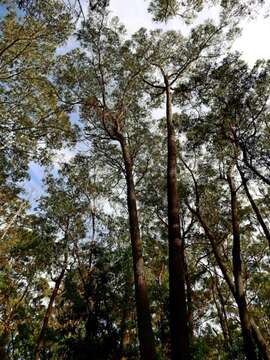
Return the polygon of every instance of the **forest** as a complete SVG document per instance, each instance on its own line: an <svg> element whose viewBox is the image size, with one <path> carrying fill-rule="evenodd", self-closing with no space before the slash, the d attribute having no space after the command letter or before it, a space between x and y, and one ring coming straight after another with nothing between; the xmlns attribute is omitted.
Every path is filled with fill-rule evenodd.
<svg viewBox="0 0 270 360"><path fill-rule="evenodd" d="M232 46L241 33L242 20L254 19L267 2L259 0L146 0L149 15L158 26L154 29L139 28L135 33L128 32L121 20L113 15L108 0L5 0L0 2L0 351L1 360L270 360L270 126L270 60L260 59L251 67ZM38 169L43 182L38 191L30 188L34 168ZM179 21L179 30L163 30L171 19ZM218 9L214 19L204 17L210 7ZM264 43L269 46L269 34L265 34ZM181 26L189 30L181 33Z"/></svg>

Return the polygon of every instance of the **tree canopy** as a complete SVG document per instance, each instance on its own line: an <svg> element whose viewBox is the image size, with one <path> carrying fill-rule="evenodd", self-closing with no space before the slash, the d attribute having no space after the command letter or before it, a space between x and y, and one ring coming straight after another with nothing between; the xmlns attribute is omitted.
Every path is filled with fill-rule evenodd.
<svg viewBox="0 0 270 360"><path fill-rule="evenodd" d="M185 360L270 360L269 252L270 248L269 196L270 172L270 125L269 98L270 60L259 60L251 67L231 47L240 32L241 19L255 15L264 1L149 1L149 11L155 21L163 22L175 17L189 25L189 32L154 30L142 28L130 35L119 19L111 15L109 1L7 1L0 8L0 343L0 358L4 360L90 359L97 360L156 360L160 359ZM41 194L34 202L26 191L32 165L39 164L44 172ZM210 5L219 7L219 18L200 22L196 17Z"/></svg>

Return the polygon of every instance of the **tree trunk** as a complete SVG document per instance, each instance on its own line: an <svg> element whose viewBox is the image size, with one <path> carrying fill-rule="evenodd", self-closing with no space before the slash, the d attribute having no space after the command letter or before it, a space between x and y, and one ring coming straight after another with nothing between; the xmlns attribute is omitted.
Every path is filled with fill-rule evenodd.
<svg viewBox="0 0 270 360"><path fill-rule="evenodd" d="M138 333L140 348L141 360L152 360L156 359L155 345L151 322L151 317L147 289L144 272L144 263L142 253L142 243L140 234L137 207L137 203L133 175L133 163L125 139L122 137L120 141L125 167L125 173L127 188L127 199L129 216L130 234L132 246L133 266L135 286L135 294L138 329Z"/></svg>
<svg viewBox="0 0 270 360"><path fill-rule="evenodd" d="M267 344L264 338L255 322L253 318L251 317L250 319L252 327L253 335L259 349L259 352L264 360L270 360L270 352Z"/></svg>
<svg viewBox="0 0 270 360"><path fill-rule="evenodd" d="M245 354L248 360L257 360L258 358L256 352L256 344L255 344L252 332L252 326L249 315L248 310L245 294L244 284L242 272L241 250L240 235L240 224L238 207L236 191L233 179L228 174L228 181L230 189L231 195L231 212L232 220L233 242L232 258L234 279L236 295L237 295L236 299L239 311L240 321L241 325L244 344L244 348Z"/></svg>
<svg viewBox="0 0 270 360"><path fill-rule="evenodd" d="M8 330L4 329L5 330L1 333L0 334L0 359L3 360L7 360L9 359L9 355L7 351L7 349L10 337L10 334Z"/></svg>
<svg viewBox="0 0 270 360"><path fill-rule="evenodd" d="M122 314L120 326L120 342L116 359L119 360L123 360L127 359L126 356L126 350L128 346L130 343L130 337L129 330L127 324L128 321L130 317L130 298L131 280L129 274L126 278L125 289L123 299L124 303L123 304Z"/></svg>
<svg viewBox="0 0 270 360"><path fill-rule="evenodd" d="M231 347L232 343L229 331L228 323L224 304L223 297L220 290L219 291L217 279L213 277L212 284L212 289L213 299L215 304L223 335L224 341L224 347L227 352L231 355L232 355L232 351Z"/></svg>
<svg viewBox="0 0 270 360"><path fill-rule="evenodd" d="M248 197L249 201L256 216L258 221L260 224L262 228L269 245L270 248L270 232L262 216L261 215L260 211L256 204L256 203L252 197L248 187L247 180L244 175L240 168L238 166L238 170L240 174L245 192L247 197Z"/></svg>
<svg viewBox="0 0 270 360"><path fill-rule="evenodd" d="M239 306L240 300L234 284L230 276L226 265L224 262L223 257L217 245L217 241L215 241L215 237L201 216L200 212L196 211L189 206L190 211L192 211L197 217L201 224L204 229L206 235L210 241L215 258L218 265L230 290L233 295L238 307L239 317L240 315L240 310ZM264 360L270 360L270 356L268 347L266 342L264 338L256 324L253 318L249 314L249 319L251 326L252 330L253 338L256 343L260 353Z"/></svg>
<svg viewBox="0 0 270 360"><path fill-rule="evenodd" d="M62 270L59 276L56 280L54 288L52 292L46 312L43 322L41 330L37 340L35 349L34 354L34 360L40 360L40 353L44 344L44 340L48 326L49 320L51 316L53 305L57 296L59 288L63 279L65 273L66 267L66 265Z"/></svg>
<svg viewBox="0 0 270 360"><path fill-rule="evenodd" d="M120 341L118 354L118 358L119 360L123 360L126 359L126 349L130 341L129 336L129 335L126 324L128 315L128 310L126 305L124 305L124 310L123 310L121 322L120 327Z"/></svg>
<svg viewBox="0 0 270 360"><path fill-rule="evenodd" d="M187 303L187 319L189 335L189 344L192 345L193 333L194 333L193 320L193 311L192 292L192 286L190 274L188 270L185 254L184 254L185 274L186 291Z"/></svg>
<svg viewBox="0 0 270 360"><path fill-rule="evenodd" d="M189 349L189 342L187 318L187 310L185 288L184 246L180 234L179 205L179 197L177 187L177 152L175 132L172 120L172 97L168 79L164 76L166 87L166 109L167 131L167 145L168 149L167 170L167 187L168 209L168 229L169 251L169 280L170 290L169 295L170 317L171 345L171 356L172 360L186 360L190 358Z"/></svg>
<svg viewBox="0 0 270 360"><path fill-rule="evenodd" d="M256 175L265 183L268 185L270 185L270 179L265 177L265 176L258 171L252 164L250 160L249 162L247 151L247 149L245 145L238 142L236 142L236 145L240 146L240 147L242 151L243 157L243 161L246 166Z"/></svg>

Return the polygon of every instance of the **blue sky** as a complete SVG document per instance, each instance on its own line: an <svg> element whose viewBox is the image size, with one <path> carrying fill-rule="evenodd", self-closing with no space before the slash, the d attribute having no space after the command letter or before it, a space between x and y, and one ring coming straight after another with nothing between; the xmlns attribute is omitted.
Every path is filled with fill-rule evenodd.
<svg viewBox="0 0 270 360"><path fill-rule="evenodd" d="M0 4L0 18L4 16L6 13L6 7L5 6Z"/></svg>

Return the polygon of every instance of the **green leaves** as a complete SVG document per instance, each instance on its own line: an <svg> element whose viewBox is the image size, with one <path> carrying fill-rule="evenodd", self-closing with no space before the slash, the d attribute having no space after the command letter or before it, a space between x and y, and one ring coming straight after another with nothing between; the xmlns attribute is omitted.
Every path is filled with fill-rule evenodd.
<svg viewBox="0 0 270 360"><path fill-rule="evenodd" d="M254 205L268 228L269 200L269 61L258 61L252 69L240 59L240 55L228 53L231 42L238 33L236 23L252 3L252 11L256 9L255 2L216 1L223 9L220 28L209 21L193 28L187 37L179 32L141 29L130 37L118 18L112 18L103 4L93 3L88 19L77 24L75 49L66 53L58 50L74 31L74 13L61 1L20 1L23 10L15 11L16 6L11 4L0 24L0 218L0 358L12 354L14 360L32 358L37 339L56 280L64 268L63 279L53 305L41 354L42 358L77 359L81 354L95 359L138 358L138 347L132 273L132 251L130 246L124 177L125 172L119 140L124 139L129 149L137 197L145 263L153 323L159 359L168 359L170 348L168 317L167 222L166 176L167 166L164 90L166 77L170 84L174 104L173 125L175 129L178 155L178 189L181 205L180 213L181 235L185 243L185 259L189 325L193 332L192 349L194 359L243 359L243 348L236 304L212 245L216 246L228 277L232 279L232 228L230 190L228 184L228 174L234 179L238 199L243 276L250 313L267 339L269 318L267 243L265 234ZM23 185L20 180L27 178L29 160L52 165L46 171L42 195L33 214L28 202L19 198ZM186 21L191 21L203 5L203 1L162 1L151 1L150 10L156 21L165 21L179 15ZM54 154L64 146L73 146L71 159L62 159L54 165ZM253 206L245 190L245 182L254 201ZM70 120L70 112L75 112L77 117Z"/></svg>

